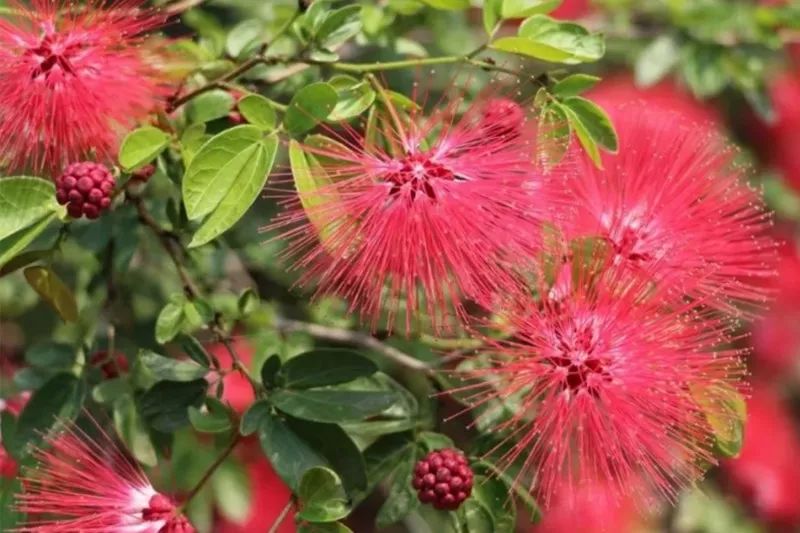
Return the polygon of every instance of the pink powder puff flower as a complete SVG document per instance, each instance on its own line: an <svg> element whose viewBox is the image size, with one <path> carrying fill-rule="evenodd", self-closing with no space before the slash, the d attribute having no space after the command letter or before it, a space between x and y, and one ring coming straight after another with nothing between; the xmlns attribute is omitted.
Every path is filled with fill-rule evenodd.
<svg viewBox="0 0 800 533"><path fill-rule="evenodd" d="M613 249L617 261L633 275L644 270L652 273L655 282L664 285L675 295L685 295L725 312L750 314L767 301L770 291L764 282L775 276L776 244L769 234L772 221L758 193L742 182L743 173L733 165L733 155L718 136L683 122L678 115L651 110L642 103L609 109L620 139L620 154L604 156L601 170L585 157L580 161L575 187L578 208L566 228L568 237L599 236Z"/></svg>
<svg viewBox="0 0 800 533"><path fill-rule="evenodd" d="M308 142L301 147L310 164L311 179L321 185L312 193L301 193L300 201L293 197L283 203L287 209L266 229L277 229L290 243L286 253L303 272L299 285L317 284L317 293L343 297L374 330L384 318L390 331L398 321L408 334L413 324L429 325L436 332L452 330L452 317L465 318L464 300L483 302L515 285L509 266L531 256L537 250L542 220L555 220L566 188L547 185L560 177L539 172L532 163L535 149L530 140L528 118L519 106L506 98L480 98L461 115L457 111L464 99L455 98L427 117L418 108L406 114L390 102L373 135L359 133L346 123L336 131L328 127L333 139L323 143Z"/></svg>
<svg viewBox="0 0 800 533"><path fill-rule="evenodd" d="M0 166L11 172L26 170L56 172L66 164L92 156L105 161L114 156L120 133L145 117L158 103L163 93L157 82L157 72L142 45L142 34L163 23L165 17L143 8L144 0L90 0L83 5L62 0L32 0L30 7L14 0L9 18L0 20L0 155Z"/></svg>
<svg viewBox="0 0 800 533"><path fill-rule="evenodd" d="M500 468L518 472L515 482L526 485L544 507L574 499L586 486L603 485L614 499L633 495L639 501L659 496L673 501L681 489L694 483L704 473L704 464L715 464L713 431L709 419L732 423L739 418L724 403L737 389L744 370L740 362L741 351L721 347L730 339L730 327L712 313L702 313L664 298L649 282L603 262L593 265L595 275L575 274L571 261L565 264L553 288L543 285L537 293L545 295L540 302L529 297L507 304L503 318L509 328L507 340L487 340L489 347L473 359L477 368L466 373L477 380L454 390L476 413L476 423L491 427L501 442L485 455Z"/></svg>
<svg viewBox="0 0 800 533"><path fill-rule="evenodd" d="M16 497L15 508L29 516L21 531L28 533L90 532L145 533L193 533L195 530L170 499L155 490L133 458L116 438L104 432L94 420L91 435L71 422L59 422L60 427L47 437L43 446L35 448L33 454L38 466L23 471L22 481L23 492Z"/></svg>

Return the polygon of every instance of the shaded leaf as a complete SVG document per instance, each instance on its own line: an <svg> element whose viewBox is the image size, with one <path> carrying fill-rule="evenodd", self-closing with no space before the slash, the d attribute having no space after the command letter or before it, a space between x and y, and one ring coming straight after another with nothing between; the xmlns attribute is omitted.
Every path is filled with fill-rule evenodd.
<svg viewBox="0 0 800 533"><path fill-rule="evenodd" d="M54 309L65 322L76 322L78 319L78 313L77 304L74 296L72 292L54 272L48 268L39 266L28 267L23 271L25 278L30 286L38 293L40 297Z"/></svg>
<svg viewBox="0 0 800 533"><path fill-rule="evenodd" d="M348 501L340 479L334 471L324 467L313 467L303 474L297 493L300 509L297 516L301 519L311 522L333 522L347 516L349 512Z"/></svg>
<svg viewBox="0 0 800 533"><path fill-rule="evenodd" d="M261 447L277 473L294 492L298 490L303 474L308 470L316 466L328 466L327 461L316 452L290 429L279 417L270 413L262 418L258 431Z"/></svg>
<svg viewBox="0 0 800 533"><path fill-rule="evenodd" d="M192 381L203 377L208 373L208 369L192 361L183 361L170 358L163 356L148 350L140 350L138 356L139 362L159 380L180 381Z"/></svg>
<svg viewBox="0 0 800 533"><path fill-rule="evenodd" d="M377 372L378 368L373 361L350 350L349 349L319 349L293 357L283 365L278 374L279 382L283 387L297 389L317 387L348 382L358 377L369 376Z"/></svg>
<svg viewBox="0 0 800 533"><path fill-rule="evenodd" d="M337 422L358 421L378 414L392 405L398 398L395 393L388 392L335 390L277 390L269 398L275 406L286 413L301 419L323 422Z"/></svg>
<svg viewBox="0 0 800 533"><path fill-rule="evenodd" d="M143 394L138 400L139 410L146 423L152 428L165 433L171 433L189 424L188 407L193 406L198 407L203 403L208 385L204 378L187 382L160 381Z"/></svg>

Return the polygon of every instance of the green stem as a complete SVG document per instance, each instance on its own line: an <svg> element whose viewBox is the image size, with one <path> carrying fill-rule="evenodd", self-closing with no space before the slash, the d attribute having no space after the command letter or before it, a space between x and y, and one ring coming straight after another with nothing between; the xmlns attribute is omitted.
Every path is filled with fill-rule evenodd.
<svg viewBox="0 0 800 533"><path fill-rule="evenodd" d="M359 73L363 73L403 69L417 66L421 66L458 63L466 61L468 58L461 56L440 56L442 57L424 58L385 62L367 63L362 64L356 63L331 63L330 65L333 69L348 72Z"/></svg>

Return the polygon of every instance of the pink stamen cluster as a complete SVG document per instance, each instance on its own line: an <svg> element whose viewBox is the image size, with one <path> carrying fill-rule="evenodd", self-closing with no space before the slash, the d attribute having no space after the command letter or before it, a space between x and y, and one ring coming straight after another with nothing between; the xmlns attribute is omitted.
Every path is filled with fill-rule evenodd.
<svg viewBox="0 0 800 533"><path fill-rule="evenodd" d="M574 149L561 164L548 171L536 167L536 130L517 103L492 98L479 100L459 115L460 99L426 117L420 110L403 112L388 102L379 127L364 135L345 123L326 140L302 146L316 189L286 202L288 209L273 225L290 242L287 252L303 272L300 284L316 283L318 293L341 296L375 328L403 314L406 332L472 320L467 301L496 316L502 335L485 339L486 348L475 357L474 383L461 389L478 418L497 429L501 443L487 455L517 475L516 483L526 484L545 506L572 499L585 487L605 487L611 498L636 494L674 499L679 491L700 479L708 465L713 463L717 426L741 423L729 402L742 388L741 351L729 347L736 338L734 318L754 315L770 297L768 278L774 277L775 244L768 236L771 220L718 135L680 120L680 116L628 101L609 106L620 140L619 155L605 154L600 169Z"/></svg>
<svg viewBox="0 0 800 533"><path fill-rule="evenodd" d="M0 151L4 157L0 164L7 173L27 170L56 172L68 164L94 154L99 160L107 160L113 157L120 134L142 119L158 105L163 94L152 59L147 57L141 35L163 23L163 16L143 8L145 0L90 0L82 4L60 0L33 0L30 4L13 1L10 19L0 18Z"/></svg>
<svg viewBox="0 0 800 533"><path fill-rule="evenodd" d="M32 451L37 466L24 470L22 478L23 492L17 496L15 504L18 511L27 514L27 521L21 530L31 533L134 531L138 533L194 533L194 529L170 499L155 490L135 461L116 438L109 435L96 422L90 421L92 434L67 421L45 440L44 445Z"/></svg>

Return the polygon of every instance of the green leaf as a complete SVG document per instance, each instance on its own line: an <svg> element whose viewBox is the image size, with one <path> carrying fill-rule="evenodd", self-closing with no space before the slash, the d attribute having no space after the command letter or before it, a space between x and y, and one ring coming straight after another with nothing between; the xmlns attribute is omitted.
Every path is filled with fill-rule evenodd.
<svg viewBox="0 0 800 533"><path fill-rule="evenodd" d="M204 144L210 140L211 136L206 134L206 125L202 123L191 125L185 129L180 138L180 149L185 168L188 168L191 162L194 157Z"/></svg>
<svg viewBox="0 0 800 533"><path fill-rule="evenodd" d="M20 231L40 222L43 218L59 209L55 196L55 188L52 182L38 178L21 176L19 177L9 177L0 179L0 241L5 239Z"/></svg>
<svg viewBox="0 0 800 533"><path fill-rule="evenodd" d="M309 220L319 234L323 245L335 226L334 226L329 216L321 211L326 204L337 200L332 181L322 166L317 163L313 155L306 153L297 141L291 140L289 146L289 158L295 187L299 198Z"/></svg>
<svg viewBox="0 0 800 533"><path fill-rule="evenodd" d="M368 496L370 491L379 483L388 478L391 474L408 455L414 456L415 444L409 431L404 433L397 433L387 434L380 437L367 447L363 454L369 483L367 490L358 494L355 500L356 504Z"/></svg>
<svg viewBox="0 0 800 533"><path fill-rule="evenodd" d="M187 382L160 381L144 393L138 400L139 411L147 424L154 429L166 433L171 433L189 424L188 407L193 406L198 407L203 403L208 386L206 379L200 379Z"/></svg>
<svg viewBox="0 0 800 533"><path fill-rule="evenodd" d="M83 389L79 380L73 374L59 373L52 377L37 390L33 394L18 418L14 435L14 441L17 445L22 446L33 441L43 432L52 426L58 417L72 418L78 413L83 397Z"/></svg>
<svg viewBox="0 0 800 533"><path fill-rule="evenodd" d="M246 436L253 434L258 430L265 419L271 416L271 408L269 402L265 400L259 400L251 405L243 415L240 421L240 426L239 430L241 435Z"/></svg>
<svg viewBox="0 0 800 533"><path fill-rule="evenodd" d="M208 369L192 361L183 361L177 360L163 356L148 350L140 350L138 354L138 358L142 365L150 371L158 380L178 381L183 382L196 380L203 377L208 373Z"/></svg>
<svg viewBox="0 0 800 533"><path fill-rule="evenodd" d="M367 81L357 79L347 75L336 75L329 80L329 84L337 91L337 102L333 110L326 119L330 121L342 121L359 115L369 108L375 100L376 95L375 92Z"/></svg>
<svg viewBox="0 0 800 533"><path fill-rule="evenodd" d="M241 171L244 162L241 158L235 161L240 154L260 141L263 134L260 128L252 125L242 125L224 131L216 135L202 146L187 169L182 182L182 192L188 218L192 220L196 220L210 213L215 209L230 190L235 179L234 170Z"/></svg>
<svg viewBox="0 0 800 533"><path fill-rule="evenodd" d="M304 473L297 493L300 509L297 514L298 518L311 522L334 522L349 515L348 501L339 476L333 471L324 467L313 467Z"/></svg>
<svg viewBox="0 0 800 533"><path fill-rule="evenodd" d="M328 50L334 50L339 46L359 32L361 28L361 5L349 5L329 12L325 18L316 34L315 39L321 48Z"/></svg>
<svg viewBox="0 0 800 533"><path fill-rule="evenodd" d="M280 356L274 354L266 359L261 367L260 376L265 387L272 388L277 384L277 376L282 364Z"/></svg>
<svg viewBox="0 0 800 533"><path fill-rule="evenodd" d="M271 402L279 409L286 413L301 419L323 422L337 422L358 421L380 413L394 404L398 397L395 393L389 392L334 390L277 390L270 397Z"/></svg>
<svg viewBox="0 0 800 533"><path fill-rule="evenodd" d="M155 335L156 341L160 344L165 344L174 338L181 330L185 322L184 307L183 303L170 302L162 309L157 318L155 329Z"/></svg>
<svg viewBox="0 0 800 533"><path fill-rule="evenodd" d="M571 64L595 61L601 58L605 52L605 43L602 35L593 34L578 24L561 22L544 15L533 15L524 21L519 29L517 37L504 37L491 43L490 48L530 56L544 61Z"/></svg>
<svg viewBox="0 0 800 533"><path fill-rule="evenodd" d="M182 335L184 334L178 336L178 340L183 350L193 361L206 368L210 368L210 356L201 343L192 335Z"/></svg>
<svg viewBox="0 0 800 533"><path fill-rule="evenodd" d="M563 98L575 96L591 88L601 80L599 77L580 73L576 73L568 76L561 80L553 86L552 93L558 97Z"/></svg>
<svg viewBox="0 0 800 533"><path fill-rule="evenodd" d="M119 161L124 170L130 171L149 163L153 160L168 146L170 138L165 132L157 128L150 126L146 126L137 129L129 133L122 142L119 152Z"/></svg>
<svg viewBox="0 0 800 533"><path fill-rule="evenodd" d="M462 505L466 533L483 533L496 532L490 512L482 505L473 499L468 499Z"/></svg>
<svg viewBox="0 0 800 533"><path fill-rule="evenodd" d="M226 50L231 57L237 58L242 57L256 49L260 45L264 28L263 22L253 19L243 21L232 28L227 36L226 43Z"/></svg>
<svg viewBox="0 0 800 533"><path fill-rule="evenodd" d="M414 447L410 447L403 455L394 471L388 492L389 496L378 512L376 519L376 526L382 528L399 521L417 508L420 504L417 495L412 486L412 482L415 459Z"/></svg>
<svg viewBox="0 0 800 533"><path fill-rule="evenodd" d="M537 159L544 168L551 168L560 163L568 151L571 140L571 126L564 111L559 103L552 103L542 108L539 115L536 146L537 152Z"/></svg>
<svg viewBox="0 0 800 533"><path fill-rule="evenodd" d="M221 402L215 398L211 397L205 398L206 411L202 410L194 406L188 407L188 416L191 424L196 431L203 433L220 433L229 431L232 427L231 413L228 408Z"/></svg>
<svg viewBox="0 0 800 533"><path fill-rule="evenodd" d="M228 91L220 89L216 89L202 93L192 99L188 106L187 112L188 118L190 123L203 123L227 116L232 109L234 104L234 100L232 96Z"/></svg>
<svg viewBox="0 0 800 533"><path fill-rule="evenodd" d="M569 108L560 104L559 107L562 110L570 124L570 128L574 131L581 145L586 153L598 168L603 168L600 151L595 141L586 127L578 116Z"/></svg>
<svg viewBox="0 0 800 533"><path fill-rule="evenodd" d="M490 37L493 36L502 17L502 10L503 0L485 0L483 4L482 17L483 25L486 32Z"/></svg>
<svg viewBox="0 0 800 533"><path fill-rule="evenodd" d="M558 7L562 2L562 0L503 0L501 14L502 18L506 19L527 17L536 14L549 13Z"/></svg>
<svg viewBox="0 0 800 533"><path fill-rule="evenodd" d="M569 97L562 102L565 107L577 118L593 141L612 153L616 153L618 149L618 139L608 114L601 108L591 101L581 97ZM570 120L573 127L577 129L575 120Z"/></svg>
<svg viewBox="0 0 800 533"><path fill-rule="evenodd" d="M262 419L258 431L260 443L263 450L276 472L293 491L297 491L303 474L311 468L318 466L328 466L327 461L323 458L299 437L279 418L272 413Z"/></svg>
<svg viewBox="0 0 800 533"><path fill-rule="evenodd" d="M249 94L238 101L238 110L249 123L260 128L265 131L271 131L275 129L276 123L276 114L272 105L268 99L258 94Z"/></svg>
<svg viewBox="0 0 800 533"><path fill-rule="evenodd" d="M677 64L680 58L680 49L674 37L670 35L660 35L649 44L639 55L636 60L634 70L636 84L642 86L649 86L655 84L665 77Z"/></svg>
<svg viewBox="0 0 800 533"><path fill-rule="evenodd" d="M111 404L121 397L130 393L131 389L129 380L127 376L124 376L103 381L97 385L92 390L92 398L97 402L103 404Z"/></svg>
<svg viewBox="0 0 800 533"><path fill-rule="evenodd" d="M278 138L274 133L265 139L248 147L241 152L222 169L231 174L231 183L229 189L216 208L195 233L188 246L191 248L203 245L214 239L232 227L246 212L259 196L266 182L275 160L278 144Z"/></svg>
<svg viewBox="0 0 800 533"><path fill-rule="evenodd" d="M210 480L216 506L222 516L234 523L242 523L246 522L254 504L251 492L251 482L246 465L235 461L224 461ZM254 480L253 485L259 481Z"/></svg>
<svg viewBox="0 0 800 533"><path fill-rule="evenodd" d="M52 307L65 322L77 322L78 318L78 313L77 304L74 296L72 292L54 272L48 268L39 266L26 267L23 272L25 278L28 283L39 295L42 299Z"/></svg>
<svg viewBox="0 0 800 533"><path fill-rule="evenodd" d="M445 448L450 448L454 447L454 443L452 439L446 435L440 433L425 431L418 434L417 438L427 451L429 452Z"/></svg>
<svg viewBox="0 0 800 533"><path fill-rule="evenodd" d="M334 522L332 523L303 523L297 526L297 533L353 533L351 529L339 522Z"/></svg>
<svg viewBox="0 0 800 533"><path fill-rule="evenodd" d="M482 506L484 511L488 512L492 523L492 531L496 533L514 533L516 524L516 509L514 499L509 496L511 489L504 481L496 477L476 476L471 499ZM469 511L467 511L467 522L470 526Z"/></svg>
<svg viewBox="0 0 800 533"><path fill-rule="evenodd" d="M744 426L747 416L746 403L743 396L734 388L720 384L703 388L697 387L690 387L690 392L695 401L702 410L708 423L711 427L715 438L716 449L724 458L734 458L739 455L743 443L744 433Z"/></svg>
<svg viewBox="0 0 800 533"><path fill-rule="evenodd" d="M313 422L287 417L286 422L290 429L317 453L327 461L327 465L337 472L341 479L348 494L353 494L366 488L368 481L364 459L355 443L341 427L335 424Z"/></svg>
<svg viewBox="0 0 800 533"><path fill-rule="evenodd" d="M50 224L57 217L57 213L51 213L40 220L33 225L10 236L4 239L0 240L0 267L6 265L40 235Z"/></svg>
<svg viewBox="0 0 800 533"><path fill-rule="evenodd" d="M377 372L378 368L373 361L350 350L344 349L318 349L294 357L285 363L278 373L279 382L282 387L296 389L311 388L348 382L359 377L369 376Z"/></svg>
<svg viewBox="0 0 800 533"><path fill-rule="evenodd" d="M25 361L30 365L48 369L68 369L72 367L75 362L76 356L76 351L71 345L57 343L49 341L45 341L34 344L25 351Z"/></svg>
<svg viewBox="0 0 800 533"><path fill-rule="evenodd" d="M572 57L570 53L564 51L548 45L540 43L525 37L503 37L494 41L490 44L490 48L501 51L523 55L550 62L563 63L569 63Z"/></svg>
<svg viewBox="0 0 800 533"><path fill-rule="evenodd" d="M421 0L426 4L436 9L445 10L461 10L466 9L471 6L469 0Z"/></svg>
<svg viewBox="0 0 800 533"><path fill-rule="evenodd" d="M334 109L337 103L337 94L335 89L329 84L322 82L317 82L306 86L297 91L291 101L284 116L284 123L290 135L297 136L311 129L319 122L326 119Z"/></svg>
<svg viewBox="0 0 800 533"><path fill-rule="evenodd" d="M698 98L706 98L716 95L724 89L729 79L725 66L724 49L716 45L707 45L696 44L683 47L680 62L680 70L689 87Z"/></svg>
<svg viewBox="0 0 800 533"><path fill-rule="evenodd" d="M138 461L150 467L155 467L158 462L155 449L143 421L136 408L136 404L131 396L126 395L120 397L114 402L113 415L114 424L117 432Z"/></svg>

